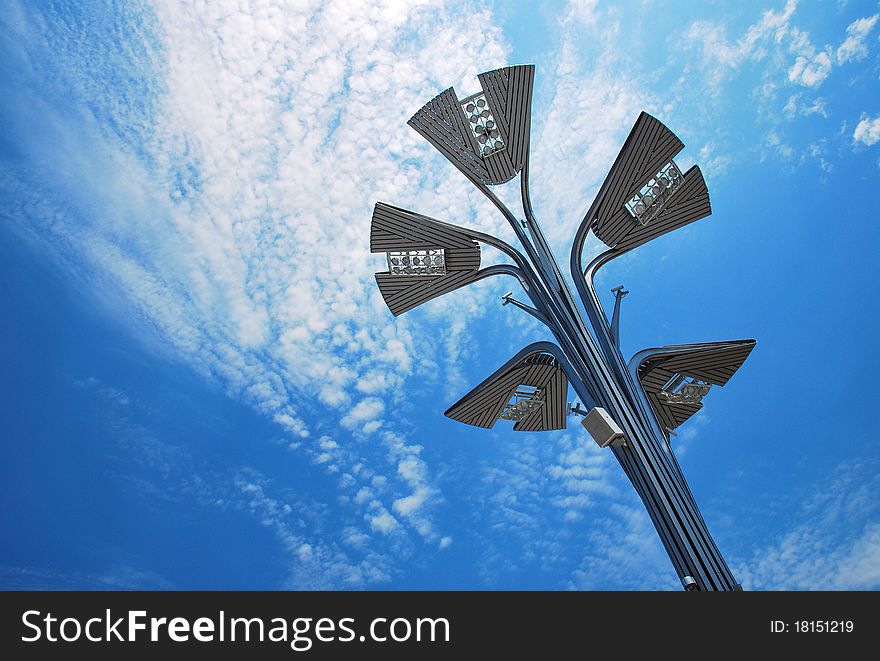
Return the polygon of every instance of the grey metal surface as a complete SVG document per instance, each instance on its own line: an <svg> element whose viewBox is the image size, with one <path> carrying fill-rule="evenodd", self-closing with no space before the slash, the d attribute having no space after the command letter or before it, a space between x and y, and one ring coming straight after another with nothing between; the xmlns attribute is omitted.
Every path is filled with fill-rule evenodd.
<svg viewBox="0 0 880 661"><path fill-rule="evenodd" d="M581 420L582 425L601 448L605 448L610 445L619 446L624 446L626 441L625 435L610 415L602 407L594 407Z"/></svg>
<svg viewBox="0 0 880 661"><path fill-rule="evenodd" d="M425 302L477 280L480 263L480 249L478 244L455 227L416 213L381 203L376 203L372 219L370 241L370 252L382 252L438 248L444 250L445 264L445 275L399 275L386 271L375 275L382 296L392 313L397 316Z"/></svg>
<svg viewBox="0 0 880 661"><path fill-rule="evenodd" d="M497 116L502 135L505 139L506 147L506 161L513 172L505 181L511 178L520 171L527 158L530 133L530 122L534 73L533 65L500 68L477 76L489 104L497 109Z"/></svg>
<svg viewBox="0 0 880 661"><path fill-rule="evenodd" d="M635 222L625 209L610 219L602 240L620 250L630 250L669 232L694 222L711 214L711 207L707 188L702 173L697 165L684 172L682 185L672 194L660 213L645 226Z"/></svg>
<svg viewBox="0 0 880 661"><path fill-rule="evenodd" d="M702 403L667 403L661 396L663 386L677 374L696 378L703 382L723 387L743 363L757 343L754 339L732 341L700 343L644 350L631 359L629 367L641 384L654 411L666 429L674 430L702 408Z"/></svg>
<svg viewBox="0 0 880 661"><path fill-rule="evenodd" d="M657 119L643 112L639 116L597 196L591 217L585 220L599 239L609 246L624 250L632 249L668 232L711 214L708 192L702 174L696 165L684 173L682 183L669 198L658 215L644 225L638 222L627 208L626 203L684 147L683 143Z"/></svg>
<svg viewBox="0 0 880 661"><path fill-rule="evenodd" d="M484 428L491 428L501 417L502 412L520 385L541 388L544 403L514 425L513 431L543 431L566 428L568 378L559 360L539 346L531 345L521 351L463 397L445 412L446 416L463 423Z"/></svg>
<svg viewBox="0 0 880 661"><path fill-rule="evenodd" d="M649 114L642 112L635 123L594 202L594 209L592 227L598 238L607 244L604 238L610 219L614 218L629 198L669 161L683 149L684 145L666 126Z"/></svg>
<svg viewBox="0 0 880 661"><path fill-rule="evenodd" d="M467 177L478 184L495 185L510 181L522 167L528 151L531 104L534 70L534 65L520 65L487 72L478 76L483 91L477 95L489 102L487 110L497 124L502 148L483 154L477 137L471 129L470 122L454 89L449 87L415 113L408 123L434 146Z"/></svg>

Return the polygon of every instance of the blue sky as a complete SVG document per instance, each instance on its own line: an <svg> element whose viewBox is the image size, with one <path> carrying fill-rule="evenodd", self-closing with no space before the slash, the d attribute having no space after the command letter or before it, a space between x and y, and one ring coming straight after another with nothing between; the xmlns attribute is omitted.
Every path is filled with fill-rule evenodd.
<svg viewBox="0 0 880 661"><path fill-rule="evenodd" d="M415 588L678 589L676 578L641 505L610 454L599 450L575 423L563 432L513 434L505 422L486 432L443 418L444 409L527 343L547 336L529 317L499 303L510 282L490 279L394 319L384 306L371 275L384 265L368 248L370 211L377 199L514 240L492 206L404 122L423 103L451 84L462 96L477 89L475 74L510 63L537 65L532 128L532 194L537 215L562 264L576 228L640 110L655 114L686 143L680 165L700 164L712 197L714 215L630 253L601 272L599 290L628 286L621 327L624 355L662 344L755 337L759 346L729 384L708 396L704 411L682 427L673 444L711 530L739 580L749 589L877 589L880 585L880 486L874 374L880 369L876 247L880 236L872 209L880 180L880 7L876 2L679 3L656 1L620 3L383 2L354 9L346 2L85 3L7 2L0 16L0 311L0 588Z"/></svg>

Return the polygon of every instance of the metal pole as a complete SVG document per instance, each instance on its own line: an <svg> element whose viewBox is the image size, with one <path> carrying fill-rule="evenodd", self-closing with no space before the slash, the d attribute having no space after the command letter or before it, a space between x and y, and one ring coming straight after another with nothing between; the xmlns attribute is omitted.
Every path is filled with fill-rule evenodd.
<svg viewBox="0 0 880 661"><path fill-rule="evenodd" d="M608 323L592 282L596 271L609 261L648 240L710 214L706 185L696 166L683 174L671 159L684 145L656 119L642 113L575 237L569 266L581 304L574 297L535 216L529 193L529 131L534 66L516 66L479 74L483 91L460 100L451 88L441 93L408 121L487 196L510 224L526 254L497 238L385 205L377 205L371 235L371 251L408 250L421 265L429 251L449 249L445 260L457 266L447 274L444 265L427 274L394 267L404 278L387 273L376 274L380 288L395 315L441 294L492 275L513 275L521 283L532 307L504 295L504 305L511 303L546 325L558 343L531 344L446 413L466 423L490 427L496 419L523 420L523 411L537 411L544 401L507 399L520 367L540 365L545 374L561 368L580 399L619 427L608 437L611 449L645 506L685 590L740 590L710 533L669 444L668 432L699 409L701 396L713 385L724 385L754 345L754 340L674 346L640 352L627 364L620 350L619 317L622 288L617 289L612 325ZM519 220L488 187L511 180L519 172L524 220ZM479 270L478 243L494 246L510 257L516 265L498 265ZM583 268L583 247L591 227L610 248ZM564 428L562 379L553 394L556 418L544 418L543 429ZM665 402L687 407L673 412L657 410ZM542 362L529 362L531 356L552 355ZM538 394L544 386L521 382ZM531 397L525 387L515 397ZM649 393L644 379L652 380Z"/></svg>

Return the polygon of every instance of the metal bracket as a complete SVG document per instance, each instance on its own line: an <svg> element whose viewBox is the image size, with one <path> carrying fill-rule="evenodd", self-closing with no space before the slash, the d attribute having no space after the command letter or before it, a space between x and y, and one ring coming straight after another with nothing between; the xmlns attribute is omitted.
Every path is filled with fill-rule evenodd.
<svg viewBox="0 0 880 661"><path fill-rule="evenodd" d="M534 308L517 300L512 297L512 291L509 291L502 296L502 307L511 304L523 310L543 323L549 326L549 322L545 316L541 312Z"/></svg>
<svg viewBox="0 0 880 661"><path fill-rule="evenodd" d="M622 298L629 294L629 291L625 290L623 285L614 288L610 291L615 295L615 301L610 332L611 332L611 338L615 346L619 349L620 347L619 333L620 321L620 313Z"/></svg>
<svg viewBox="0 0 880 661"><path fill-rule="evenodd" d="M575 402L573 407L571 401L568 404L568 409L570 414L577 414L582 416L586 416L588 412L586 409L582 409L580 402Z"/></svg>

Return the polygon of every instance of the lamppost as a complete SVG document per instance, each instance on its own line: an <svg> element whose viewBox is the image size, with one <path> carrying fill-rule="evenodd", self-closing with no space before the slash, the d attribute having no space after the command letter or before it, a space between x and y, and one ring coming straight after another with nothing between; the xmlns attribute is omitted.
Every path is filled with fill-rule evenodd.
<svg viewBox="0 0 880 661"><path fill-rule="evenodd" d="M395 317L436 297L489 276L508 275L517 278L531 304L514 299L511 291L503 296L504 305L512 304L544 323L556 340L528 345L445 412L449 418L488 429L499 420L514 420L514 432L564 429L569 412L578 414L594 441L614 454L645 506L685 590L735 590L740 588L709 532L670 446L670 434L703 406L701 400L713 386L724 386L755 346L754 339L679 345L642 350L626 363L619 347L619 312L624 290L617 287L613 319L610 325L594 288L595 272L611 260L659 236L711 214L707 188L698 166L682 172L672 158L684 148L682 142L653 116L641 113L575 236L570 259L571 275L583 307L576 302L537 222L529 199L528 164L534 65L505 67L478 75L481 91L460 100L450 87L421 108L408 122L489 198L513 228L524 253L498 238L378 202L371 221L370 251L387 253L388 270L375 274L381 294ZM524 218L518 218L488 187L511 181L519 173ZM513 262L480 268L481 244L498 249ZM584 243L590 230L608 249L583 266ZM569 384L586 408L566 403Z"/></svg>

